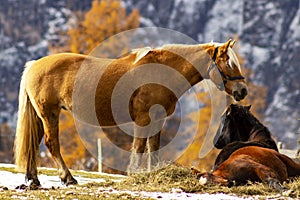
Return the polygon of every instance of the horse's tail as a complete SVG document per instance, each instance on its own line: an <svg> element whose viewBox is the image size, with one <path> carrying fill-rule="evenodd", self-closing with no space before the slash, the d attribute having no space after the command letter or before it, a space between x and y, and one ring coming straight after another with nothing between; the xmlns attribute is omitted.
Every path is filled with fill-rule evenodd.
<svg viewBox="0 0 300 200"><path fill-rule="evenodd" d="M279 154L279 157L281 161L285 164L287 169L288 175L290 177L300 176L300 164L297 163L293 160L287 156L283 154Z"/></svg>
<svg viewBox="0 0 300 200"><path fill-rule="evenodd" d="M37 113L34 108L30 100L27 92L25 86L27 80L26 79L27 74L30 68L34 61L29 61L31 62L26 63L25 67L20 84L19 99L18 117L17 124L15 141L14 146L15 163L16 163L18 169L23 171L23 170L27 169L29 165L33 166L37 166L37 163L39 151L39 134L43 134L44 132L41 119L37 115Z"/></svg>

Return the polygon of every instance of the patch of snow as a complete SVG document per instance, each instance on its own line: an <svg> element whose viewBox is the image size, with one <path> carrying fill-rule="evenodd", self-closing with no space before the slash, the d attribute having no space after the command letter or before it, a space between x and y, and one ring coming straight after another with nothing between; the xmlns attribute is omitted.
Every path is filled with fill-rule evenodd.
<svg viewBox="0 0 300 200"><path fill-rule="evenodd" d="M150 12L154 13L155 11L155 6L154 8L153 4L149 4L147 8L147 11Z"/></svg>
<svg viewBox="0 0 300 200"><path fill-rule="evenodd" d="M154 27L155 26L152 20L149 19L144 17L141 17L140 19L140 23L147 27Z"/></svg>
<svg viewBox="0 0 300 200"><path fill-rule="evenodd" d="M29 46L28 49L30 52L36 52L41 49L47 48L48 47L48 43L47 40L42 40L42 41L36 44L37 45Z"/></svg>
<svg viewBox="0 0 300 200"><path fill-rule="evenodd" d="M7 171L0 171L0 186L4 186L8 188L9 189L14 189L18 186L25 183L25 174L23 173L14 173ZM60 187L67 187L62 184L58 175L56 176L51 176L43 174L39 174L41 175L38 175L39 180L43 188ZM98 179L79 177L81 176L74 176L74 177L78 182L81 185L85 184L89 182L104 182L105 180L106 179L102 179L96 178ZM5 168L15 168L16 166L12 164L0 164L0 167ZM122 178L126 177L121 175L116 175L101 173L101 174L113 177ZM52 170L54 169L46 168L42 168L44 167L38 169L45 169ZM94 174L98 174L100 173L94 172ZM85 171L78 171L81 172L87 172Z"/></svg>
<svg viewBox="0 0 300 200"><path fill-rule="evenodd" d="M221 1L216 1L216 2L213 8L210 12L210 19L207 23L204 32L204 39L205 41L209 41L213 39L215 40L219 40L225 38L230 38L232 37L234 33L239 35L242 31L243 5L243 1L241 0L233 1L229 3L225 0L219 0Z"/></svg>
<svg viewBox="0 0 300 200"><path fill-rule="evenodd" d="M195 11L196 5L199 1L200 0L185 0L184 2L183 0L185 7L185 13L189 14L193 14L194 13L198 11Z"/></svg>
<svg viewBox="0 0 300 200"><path fill-rule="evenodd" d="M300 9L298 9L298 11L292 23L291 24L290 28L293 32L293 38L296 39L300 40ZM299 2L299 8L300 6L300 0Z"/></svg>
<svg viewBox="0 0 300 200"><path fill-rule="evenodd" d="M278 89L275 94L272 102L269 106L269 109L267 109L266 114L267 115L269 115L272 111L274 108L279 109L283 111L285 111L289 110L289 107L285 104L289 101L288 100L285 94L287 94L288 89L282 84Z"/></svg>
<svg viewBox="0 0 300 200"><path fill-rule="evenodd" d="M46 0L40 0L39 3L41 5L45 4L46 2Z"/></svg>
<svg viewBox="0 0 300 200"><path fill-rule="evenodd" d="M270 54L269 50L265 48L263 48L256 46L252 46L253 60L252 70L256 71L258 66L261 65L268 60L269 60L270 56L269 54Z"/></svg>

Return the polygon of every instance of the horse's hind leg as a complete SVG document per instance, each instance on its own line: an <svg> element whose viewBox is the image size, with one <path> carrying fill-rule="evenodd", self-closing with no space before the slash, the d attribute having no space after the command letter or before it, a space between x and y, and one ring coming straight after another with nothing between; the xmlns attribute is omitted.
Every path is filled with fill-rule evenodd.
<svg viewBox="0 0 300 200"><path fill-rule="evenodd" d="M263 181L266 182L270 188L273 188L278 191L281 192L286 190L286 188L282 185L281 184L278 179L270 178L267 179Z"/></svg>
<svg viewBox="0 0 300 200"><path fill-rule="evenodd" d="M59 115L59 110L53 109L49 109L50 112L44 114L48 117L44 117L43 121L45 134L45 144L50 152L57 165L59 169L59 175L63 183L67 185L73 184L77 184L77 181L74 179L66 165L62 157L60 152L59 135L58 125Z"/></svg>
<svg viewBox="0 0 300 200"><path fill-rule="evenodd" d="M273 170L272 169L262 165L261 166L257 166L255 169L255 171L257 175L260 179L263 182L267 183L269 187L273 188L280 192L285 190L287 188L285 188L281 185L279 180L281 179L283 180L287 179L287 174L286 177L279 177L279 174L277 173Z"/></svg>
<svg viewBox="0 0 300 200"><path fill-rule="evenodd" d="M26 171L26 180L31 182L30 183L29 187L31 190L35 190L39 188L40 186L40 182L39 182L37 174L38 174L37 167L36 163L28 162L28 165ZM38 144L40 144L44 134L44 132L39 132L38 135ZM41 120L39 124L38 122L39 130L43 130L43 128L41 122ZM21 189L23 188L18 188L23 186L20 186L16 188Z"/></svg>

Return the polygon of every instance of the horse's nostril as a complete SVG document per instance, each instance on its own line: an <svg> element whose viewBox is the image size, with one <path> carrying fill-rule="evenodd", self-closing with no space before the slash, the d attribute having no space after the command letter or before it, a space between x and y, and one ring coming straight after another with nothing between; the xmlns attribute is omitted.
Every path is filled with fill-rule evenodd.
<svg viewBox="0 0 300 200"><path fill-rule="evenodd" d="M241 96L244 97L248 94L246 93L248 93L246 88L243 88L241 91Z"/></svg>

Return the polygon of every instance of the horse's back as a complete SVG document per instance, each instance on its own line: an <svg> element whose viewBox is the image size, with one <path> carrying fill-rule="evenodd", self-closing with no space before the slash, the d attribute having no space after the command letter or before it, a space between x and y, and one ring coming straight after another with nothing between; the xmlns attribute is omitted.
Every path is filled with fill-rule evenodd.
<svg viewBox="0 0 300 200"><path fill-rule="evenodd" d="M45 104L56 106L58 107L63 106L68 109L72 109L72 97L73 89L76 78L78 71L84 62L91 63L97 63L97 58L90 57L85 55L70 53L61 53L47 56L39 59L32 63L29 69L24 68L27 70L25 80L26 78L26 83L25 87L30 96L31 100L35 100L37 104Z"/></svg>
<svg viewBox="0 0 300 200"><path fill-rule="evenodd" d="M245 147L239 149L232 153L230 157L222 163L220 165L218 169L216 169L217 173L223 174L227 174L233 179L238 179L242 180L246 177L253 181L257 181L258 175L259 177L258 171L263 171L269 174L273 173L274 178L276 178L281 181L285 180L288 176L288 172L287 168L286 163L281 161L281 156L276 150L261 147L253 146Z"/></svg>
<svg viewBox="0 0 300 200"><path fill-rule="evenodd" d="M296 162L287 156L278 152L275 150L267 148L252 146L248 146L250 147L245 147L238 150L231 155L234 157L241 154L250 156L250 157L258 163L259 163L272 169L278 173L280 177L284 179L286 173L287 177L289 177L300 176L300 164Z"/></svg>
<svg viewBox="0 0 300 200"><path fill-rule="evenodd" d="M58 54L55 54L47 56L46 56L35 61L30 63L30 69L28 69L27 77L24 77L27 79L31 81L36 81L40 82L46 79L50 81L53 79L57 79L61 76L64 76L69 73L73 71L77 71L80 67L80 63L82 63L86 57L86 56L78 54L66 53L62 53Z"/></svg>
<svg viewBox="0 0 300 200"><path fill-rule="evenodd" d="M248 147L244 147L237 150L232 154L232 157L234 157L237 155L247 155L249 156L258 162L262 164L267 166L272 165L274 165L274 163L278 163L281 162L281 158L280 160L281 154L279 153L275 150L267 148L255 146L246 146Z"/></svg>
<svg viewBox="0 0 300 200"><path fill-rule="evenodd" d="M294 161L294 160L283 154L279 154L278 152L279 156L279 157L284 164L285 164L287 168L288 176L291 177L300 176L300 164Z"/></svg>

